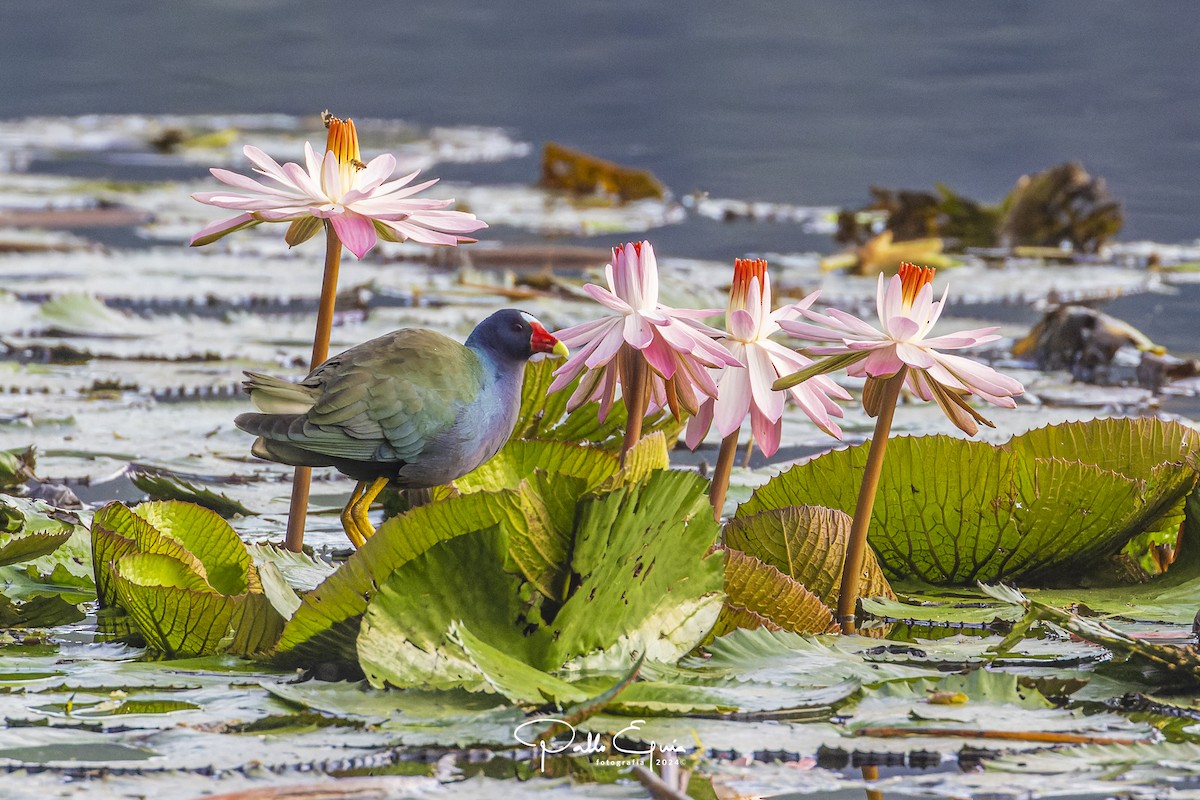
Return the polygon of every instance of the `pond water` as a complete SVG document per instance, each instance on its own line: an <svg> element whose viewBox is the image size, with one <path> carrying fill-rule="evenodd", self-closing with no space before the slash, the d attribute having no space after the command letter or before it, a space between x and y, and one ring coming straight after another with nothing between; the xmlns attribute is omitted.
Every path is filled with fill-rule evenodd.
<svg viewBox="0 0 1200 800"><path fill-rule="evenodd" d="M1105 179L1128 213L1124 238L1186 243L1200 236L1200 121L1196 47L1200 18L1187 0L1172 0L1132 9L1117 3L1000 4L740 3L699 0L686 7L622 0L598 4L563 4L545 0L483 5L465 0L413 5L365 0L350 8L312 0L207 0L161 7L125 0L98 5L49 0L8 8L0 35L5 61L4 117L90 113L318 112L327 106L342 115L406 119L424 125L497 125L531 141L555 140L653 171L678 193L700 189L718 196L819 205L859 204L871 184L927 189L940 180L973 197L996 201L1021 174L1074 158ZM778 246L757 244L761 230L724 230L718 242L672 242L681 255L724 257Z"/></svg>
<svg viewBox="0 0 1200 800"><path fill-rule="evenodd" d="M326 107L345 117L407 120L421 127L496 126L532 147L527 155L483 163L438 163L434 173L461 186L524 185L536 178L539 144L551 140L654 173L675 193L816 207L863 205L871 185L927 189L940 181L983 201L999 201L1021 175L1072 159L1106 180L1127 214L1120 240L1185 245L1200 239L1200 85L1195 44L1200 27L1193 3L1174 0L1137 8L1070 1L1051 4L880 4L824 1L799 4L693 2L684 6L616 0L602 4L442 2L410 5L367 0L349 5L307 0L203 0L160 7L124 0L93 4L46 0L7 9L0 33L5 75L0 121L106 113L214 115L241 112L313 116ZM296 263L320 264L317 243L288 261L269 251L187 252L208 271L203 289L172 291L170 271L153 262L196 229L182 183L167 212L189 207L173 241L126 227L81 231L110 253L39 256L4 274L7 291L44 291L40 279L57 269L88 291L172 298L221 294L215 311L176 318L175 307L140 308L147 333L134 344L100 333L82 344L101 354L86 370L43 368L25 384L11 378L2 447L38 444L51 477L74 479L85 501L137 497L126 464L174 471L241 500L264 514L238 522L247 539L279 538L287 484L245 456L245 439L230 423L246 402L230 393L187 404L162 401L175 387L231 389L244 360L297 371L280 353L304 351L312 319L235 305L251 293L237 281L256 277L265 294L295 287ZM832 253L831 236L788 224L722 223L693 214L646 234L666 258L728 260L748 254ZM1177 354L1199 356L1200 283L1181 283L1162 291L1121 297L1104 306ZM81 154L41 153L30 167L45 176L134 181L194 180L204 175L203 164L126 159L95 151ZM326 550L343 542L335 514L350 486L326 477L315 489L309 541ZM371 283L379 297L412 297L412 279L381 258L343 264L343 286ZM1001 420L996 439L1052 420L1132 409L1137 403L1101 400L1080 410L1024 407ZM411 320L409 310L380 302L369 320L338 328L335 350ZM1006 335L1017 335L1041 313L1029 304L961 310L1004 323ZM7 305L16 339L46 326L33 299ZM513 223L492 226L485 238L509 242L541 241L542 232ZM947 427L936 411L904 408L905 433ZM782 457L797 458L815 447L791 420ZM622 232L587 239L563 235L556 242L604 247L641 234ZM1200 399L1166 398L1164 409L1200 420ZM457 333L463 322L432 304L420 313ZM579 308L542 297L538 312L568 318ZM743 471L731 493L743 499L764 475ZM225 718L224 678L213 679L216 710L200 721ZM846 426L852 440L869 434L869 419L853 411ZM141 364L142 349L157 347L179 359ZM320 756L329 747L326 733L302 741ZM260 692L258 714L277 713L277 699ZM103 391L105 382L139 391ZM311 299L312 285L292 293ZM304 749L295 762L318 758Z"/></svg>

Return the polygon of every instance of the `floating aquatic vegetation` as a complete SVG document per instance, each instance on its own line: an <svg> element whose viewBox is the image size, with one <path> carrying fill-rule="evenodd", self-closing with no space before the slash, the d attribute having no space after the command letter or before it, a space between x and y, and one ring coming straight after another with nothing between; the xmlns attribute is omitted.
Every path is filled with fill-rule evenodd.
<svg viewBox="0 0 1200 800"><path fill-rule="evenodd" d="M487 671L464 648L469 637L482 637L483 648L500 647L538 673L559 670L567 661L611 669L630 651L644 652L654 660L671 661L701 641L720 608L721 555L703 557L716 534L715 523L692 518L692 505L704 503L703 482L691 475L659 470L644 482L583 496L577 505L537 493L524 482L518 491L474 492L417 508L387 522L347 564L308 596L286 627L278 649L283 663L311 663L349 656L360 660L374 683L487 687ZM523 637L513 619L520 617L532 626ZM452 621L465 619L471 631L451 630ZM445 603L418 599L429 591L444 597ZM425 610L416 616L399 610L415 604ZM583 492L582 481L565 479ZM473 608L466 617L454 608ZM530 597L529 589L549 594ZM505 571L515 561L518 572Z"/></svg>
<svg viewBox="0 0 1200 800"><path fill-rule="evenodd" d="M7 491L20 490L30 479L34 478L34 470L36 466L36 448L32 446L21 448L16 448L8 450L0 450L0 490Z"/></svg>
<svg viewBox="0 0 1200 800"><path fill-rule="evenodd" d="M189 503L171 501L143 503L134 509L112 502L97 512L91 524L96 583L101 607L122 609L150 648L169 657L204 655L226 651L243 655L265 650L276 642L288 607L278 611L271 602L279 597L266 589L243 542L216 513Z"/></svg>
<svg viewBox="0 0 1200 800"><path fill-rule="evenodd" d="M907 240L896 242L892 230L886 230L864 242L852 251L821 259L820 265L823 271L849 270L853 274L861 276L873 276L882 273L893 274L903 263L914 262L935 268L953 267L961 263L958 259L943 253L944 243L942 239L934 237Z"/></svg>
<svg viewBox="0 0 1200 800"><path fill-rule="evenodd" d="M81 525L80 517L74 512L57 509L41 501L0 494L0 566L7 566L37 559L52 553L72 538Z"/></svg>
<svg viewBox="0 0 1200 800"><path fill-rule="evenodd" d="M746 220L756 222L798 224L803 233L832 235L835 231L838 209L834 207L812 207L775 203L713 198L706 194L696 193L681 197L681 204L698 215L720 221L731 221Z"/></svg>
<svg viewBox="0 0 1200 800"><path fill-rule="evenodd" d="M915 579L949 586L1004 579L1035 583L1083 576L1136 539L1143 545L1174 537L1183 518L1185 496L1195 487L1198 477L1195 432L1180 425L1153 420L1112 419L1047 427L1018 436L1001 446L940 436L895 438L885 465L869 540L890 579ZM739 519L771 508L816 503L851 513L868 447L861 445L828 454L786 471L755 491L736 513Z"/></svg>
<svg viewBox="0 0 1200 800"><path fill-rule="evenodd" d="M237 515L250 516L255 513L238 501L220 493L196 486L183 478L159 471L136 469L130 473L131 482L155 501L174 501L189 502L214 511L222 517L227 518Z"/></svg>
<svg viewBox="0 0 1200 800"><path fill-rule="evenodd" d="M1102 646L1129 661L1139 672L1141 678L1155 685L1173 690L1184 688L1193 689L1200 681L1200 650L1190 643L1183 646L1159 644L1121 631L1103 622L1029 599L1017 589L1001 585L981 587L986 594L1000 601L1025 607L1026 615L1013 632L995 646L996 652L1003 654L1015 643L1020 641L1030 627L1039 622L1048 622L1085 640Z"/></svg>
<svg viewBox="0 0 1200 800"><path fill-rule="evenodd" d="M1124 220L1120 205L1109 193L1102 178L1092 178L1079 162L1065 162L1032 175L1022 176L1000 205L992 206L962 196L940 183L935 193L871 187L874 201L863 210L870 221L878 211L885 215L887 228L899 240L913 240L925 237L941 237L953 239L959 248L1003 246L1057 247L1065 241L1075 252L1096 253L1119 232ZM878 231L861 228L860 213L845 211L839 216L838 242L861 242Z"/></svg>
<svg viewBox="0 0 1200 800"><path fill-rule="evenodd" d="M1013 344L1012 354L1017 357L1031 357L1041 370L1068 369L1077 380L1100 382L1108 377L1115 357L1121 348L1130 348L1160 356L1166 351L1140 331L1123 321L1088 307L1077 305L1059 305L1048 310L1026 336Z"/></svg>
<svg viewBox="0 0 1200 800"><path fill-rule="evenodd" d="M546 188L564 190L576 194L615 199L625 202L648 198L663 199L667 193L665 187L648 171L625 167L553 142L548 142L543 145L540 185Z"/></svg>
<svg viewBox="0 0 1200 800"><path fill-rule="evenodd" d="M271 155L285 155L296 150L316 119L282 114L197 115L91 115L76 117L37 117L0 122L0 154L21 165L33 159L84 153L101 155L113 161L164 165L186 163L204 166L218 161L231 166L241 160L241 148L248 138ZM422 167L442 160L461 163L503 160L527 155L529 144L515 141L503 129L474 126L421 128L398 120L364 119L359 121L366 151L400 150L406 166L415 163Z"/></svg>

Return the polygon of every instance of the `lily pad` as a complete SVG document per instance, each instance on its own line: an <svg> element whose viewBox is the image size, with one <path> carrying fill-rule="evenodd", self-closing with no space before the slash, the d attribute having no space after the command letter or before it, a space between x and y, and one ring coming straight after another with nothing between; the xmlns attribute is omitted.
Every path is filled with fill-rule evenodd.
<svg viewBox="0 0 1200 800"><path fill-rule="evenodd" d="M1173 422L1119 419L1054 426L1019 436L1004 446L945 437L899 437L889 443L870 531L870 542L890 579L916 579L937 585L963 585L978 581L1012 580L1030 583L1057 581L1093 568L1097 559L1116 554L1135 536L1176 527L1182 518L1184 497L1197 483L1196 434ZM787 471L758 489L736 512L739 520L767 509L816 502L848 513L853 510L867 451L866 444L828 454Z"/></svg>
<svg viewBox="0 0 1200 800"><path fill-rule="evenodd" d="M369 680L375 685L488 688L487 671L475 664L468 647L485 654L490 663L511 658L526 686L538 673L552 673L571 663L594 669L618 669L639 653L651 660L672 662L696 645L712 625L721 600L722 555L705 555L718 531L710 515L704 513L703 480L685 473L659 471L645 482L583 500L576 514L570 554L571 589L559 608L538 604L523 587L524 577L504 571L505 525L458 536L435 545L391 574L367 607L358 639L358 655ZM559 699L581 700L560 687L552 693Z"/></svg>

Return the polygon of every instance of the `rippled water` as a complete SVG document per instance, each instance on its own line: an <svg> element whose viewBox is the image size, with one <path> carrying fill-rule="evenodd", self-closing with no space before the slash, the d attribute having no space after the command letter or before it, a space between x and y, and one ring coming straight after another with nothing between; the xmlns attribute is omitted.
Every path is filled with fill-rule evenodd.
<svg viewBox="0 0 1200 800"><path fill-rule="evenodd" d="M681 5L620 0L593 5L539 1L485 4L456 0L422 4L366 0L347 5L310 0L210 0L160 5L121 0L97 4L46 0L7 8L0 36L5 68L3 117L94 112L319 111L327 106L344 115L406 118L422 124L504 125L530 141L553 139L652 169L679 193L701 188L717 195L818 205L861 202L870 183L925 188L940 180L980 198L998 199L1021 173L1075 158L1106 179L1129 213L1125 237L1189 242L1200 235L1200 115L1195 44L1200 18L1187 0L1136 6L1076 2L1007 4L815 2L791 4L705 0ZM744 248L738 231L724 249Z"/></svg>

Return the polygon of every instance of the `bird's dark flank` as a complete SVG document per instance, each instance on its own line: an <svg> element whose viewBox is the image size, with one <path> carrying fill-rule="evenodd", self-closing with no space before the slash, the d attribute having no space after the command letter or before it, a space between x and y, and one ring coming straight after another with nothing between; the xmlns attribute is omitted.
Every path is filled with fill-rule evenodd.
<svg viewBox="0 0 1200 800"><path fill-rule="evenodd" d="M519 409L524 364L535 353L567 354L564 346L528 313L506 308L480 322L463 345L430 329L405 329L390 333L331 357L298 383L248 371L245 386L261 413L242 414L235 419L236 426L258 437L251 448L254 456L294 466L332 467L359 482L341 517L349 539L359 547L374 531L367 519L368 506L390 481L401 488L425 488L452 482L491 458L511 435Z"/></svg>

